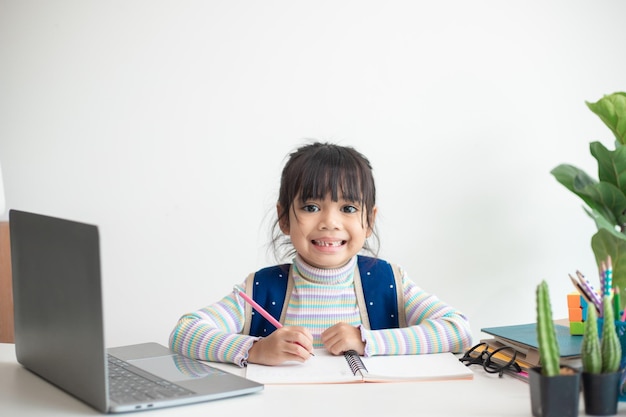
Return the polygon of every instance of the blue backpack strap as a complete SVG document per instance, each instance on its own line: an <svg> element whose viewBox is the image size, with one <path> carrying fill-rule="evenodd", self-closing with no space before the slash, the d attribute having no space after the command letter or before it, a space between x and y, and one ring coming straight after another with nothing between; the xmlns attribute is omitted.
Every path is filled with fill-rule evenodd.
<svg viewBox="0 0 626 417"><path fill-rule="evenodd" d="M277 320L280 321L282 311L288 285L289 271L291 264L283 264L265 268L258 271L254 275L254 281L252 284L252 298ZM267 336L277 329L266 319L260 314L253 311L251 315L251 322L249 335L261 337Z"/></svg>
<svg viewBox="0 0 626 417"><path fill-rule="evenodd" d="M388 262L380 259L364 256L358 256L358 265L363 292L371 330L392 328L396 328L400 327L399 314L399 300L397 290L397 286L393 268ZM405 308L402 303L401 308Z"/></svg>

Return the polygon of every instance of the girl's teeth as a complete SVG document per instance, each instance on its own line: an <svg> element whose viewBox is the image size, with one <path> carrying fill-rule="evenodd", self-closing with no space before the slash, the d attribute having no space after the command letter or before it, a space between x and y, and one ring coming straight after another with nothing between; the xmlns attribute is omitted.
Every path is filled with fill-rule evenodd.
<svg viewBox="0 0 626 417"><path fill-rule="evenodd" d="M340 241L326 242L328 241L314 241L316 245L323 246L340 246L342 242Z"/></svg>

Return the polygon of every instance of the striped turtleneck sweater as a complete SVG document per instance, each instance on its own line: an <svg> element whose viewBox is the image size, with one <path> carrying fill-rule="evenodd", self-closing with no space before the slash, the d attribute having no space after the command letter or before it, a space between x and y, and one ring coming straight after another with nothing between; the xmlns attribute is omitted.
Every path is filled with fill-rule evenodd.
<svg viewBox="0 0 626 417"><path fill-rule="evenodd" d="M381 355L419 354L452 351L461 352L471 346L471 333L468 321L463 314L417 286L401 268L407 327L394 329L370 330L362 326L353 283L354 271L356 267L356 257L343 267L336 269L319 269L306 264L300 257L295 256L293 270L294 286L284 320L284 326L296 325L308 328L314 339L314 347L323 347L321 336L323 331L339 322L343 322L360 328L366 356ZM215 303L180 318L170 337L170 347L175 351L190 357L203 360L234 363L242 366L246 363L249 349L258 338L242 334L245 317L245 301L232 293ZM246 281L240 287L246 289Z"/></svg>

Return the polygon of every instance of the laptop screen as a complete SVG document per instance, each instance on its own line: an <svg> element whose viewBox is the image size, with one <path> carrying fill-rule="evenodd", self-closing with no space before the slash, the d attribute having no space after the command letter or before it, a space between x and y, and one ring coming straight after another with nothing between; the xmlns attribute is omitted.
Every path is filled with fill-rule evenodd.
<svg viewBox="0 0 626 417"><path fill-rule="evenodd" d="M107 406L106 363L103 323L103 312L101 290L98 228L94 226L35 214L11 210L9 214L15 319L15 333L16 355L19 362L33 372L99 409L105 410Z"/></svg>

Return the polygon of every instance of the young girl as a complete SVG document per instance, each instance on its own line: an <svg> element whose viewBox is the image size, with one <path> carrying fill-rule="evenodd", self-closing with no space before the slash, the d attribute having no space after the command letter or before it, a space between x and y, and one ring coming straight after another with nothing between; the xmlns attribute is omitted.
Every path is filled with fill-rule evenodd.
<svg viewBox="0 0 626 417"><path fill-rule="evenodd" d="M419 354L449 351L460 353L471 346L471 334L468 321L461 313L420 288L408 276L404 270L379 259L358 255L363 251L374 253L367 241L375 238L374 226L377 210L375 203L375 185L369 161L353 148L325 143L313 143L302 147L291 154L282 172L273 242L276 253L287 245L293 264L264 269L248 276L238 289L244 291L264 308L272 310L283 326L276 329L268 323L255 324L262 316L254 313L238 291L234 291L216 303L181 317L170 337L170 346L175 351L197 359L233 363L243 366L248 362L270 365L291 361L307 361L315 348L325 348L335 356L352 349L363 355Z"/></svg>

